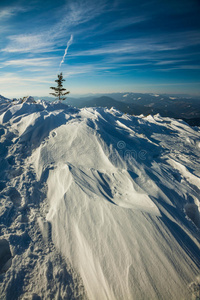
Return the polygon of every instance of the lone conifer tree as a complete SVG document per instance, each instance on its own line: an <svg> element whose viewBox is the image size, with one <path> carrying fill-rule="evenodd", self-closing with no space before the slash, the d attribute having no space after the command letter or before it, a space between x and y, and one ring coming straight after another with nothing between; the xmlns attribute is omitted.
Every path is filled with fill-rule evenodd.
<svg viewBox="0 0 200 300"><path fill-rule="evenodd" d="M62 72L56 76L58 76L58 79L54 81L57 82L57 87L49 87L54 90L54 93L49 93L52 95L56 97L61 103L61 101L66 99L67 98L63 96L66 95L70 93L69 91L65 92L66 90L67 89L63 88L63 84L62 84L65 79L63 79L63 77Z"/></svg>

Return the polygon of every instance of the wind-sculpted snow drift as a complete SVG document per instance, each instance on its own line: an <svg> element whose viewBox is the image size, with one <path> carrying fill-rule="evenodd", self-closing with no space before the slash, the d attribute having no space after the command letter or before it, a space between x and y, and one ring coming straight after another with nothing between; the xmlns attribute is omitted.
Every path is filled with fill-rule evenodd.
<svg viewBox="0 0 200 300"><path fill-rule="evenodd" d="M0 183L1 197L0 215L1 223L0 258L0 291L1 299L126 299L199 299L199 279L200 253L199 239L200 217L199 210L200 188L200 128L191 128L184 122L158 116L138 117L125 115L114 109L93 108L77 109L60 104L40 102L34 103L13 104L2 98L0 111L1 157Z"/></svg>

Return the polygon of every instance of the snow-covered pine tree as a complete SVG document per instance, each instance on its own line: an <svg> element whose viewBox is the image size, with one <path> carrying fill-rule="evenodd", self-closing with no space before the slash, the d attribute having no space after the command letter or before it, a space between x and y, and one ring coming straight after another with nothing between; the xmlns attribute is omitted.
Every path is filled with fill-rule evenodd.
<svg viewBox="0 0 200 300"><path fill-rule="evenodd" d="M49 87L54 90L54 93L49 93L52 95L56 97L61 103L61 101L66 99L66 97L63 97L71 92L68 92L70 91L65 92L66 90L67 89L63 88L63 81L65 81L65 79L63 79L63 75L62 72L56 76L58 76L58 79L54 81L57 82L57 87Z"/></svg>

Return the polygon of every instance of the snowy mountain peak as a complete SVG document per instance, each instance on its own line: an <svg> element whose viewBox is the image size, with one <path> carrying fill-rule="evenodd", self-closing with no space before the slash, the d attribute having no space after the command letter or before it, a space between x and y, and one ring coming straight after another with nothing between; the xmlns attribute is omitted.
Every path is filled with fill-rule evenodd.
<svg viewBox="0 0 200 300"><path fill-rule="evenodd" d="M0 292L3 298L9 298L14 289L16 299L37 296L45 299L56 298L58 294L61 299L146 299L147 294L149 299L188 299L198 294L198 281L200 256L199 236L200 220L199 207L200 161L199 157L200 141L200 129L188 126L185 122L159 116L137 117L124 114L115 109L97 108L89 108L77 109L61 104L43 102L35 103L31 102L5 106L0 115L1 149L1 179L0 183L2 204L0 212L1 224L1 233L4 252L13 255L7 259L0 253L1 284Z"/></svg>

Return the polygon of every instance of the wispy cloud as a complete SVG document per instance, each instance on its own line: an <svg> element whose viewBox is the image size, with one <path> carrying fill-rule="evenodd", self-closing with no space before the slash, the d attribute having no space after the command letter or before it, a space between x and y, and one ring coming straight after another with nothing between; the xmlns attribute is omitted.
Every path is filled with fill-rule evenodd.
<svg viewBox="0 0 200 300"><path fill-rule="evenodd" d="M0 75L0 86L1 94L5 95L8 97L21 97L25 95L48 95L49 89L49 87L53 80L53 78L49 76L42 76L30 77L14 73L6 73L8 74ZM12 84L12 90L11 87L11 82Z"/></svg>
<svg viewBox="0 0 200 300"><path fill-rule="evenodd" d="M64 9L67 13L66 18L70 24L75 25L85 23L91 20L96 18L97 16L102 14L107 8L107 1L103 0L99 1L95 0L94 1L88 0L83 1L79 0L77 1L71 1L67 3Z"/></svg>
<svg viewBox="0 0 200 300"><path fill-rule="evenodd" d="M140 39L123 40L115 42L114 41L111 45L109 42L105 46L94 49L87 50L73 53L72 56L91 56L100 55L119 54L117 55L127 54L140 53L148 51L165 51L181 49L179 45L166 45L149 38L144 39Z"/></svg>
<svg viewBox="0 0 200 300"><path fill-rule="evenodd" d="M110 63L104 64L100 63L96 63L88 64L84 63L86 64L80 64L73 66L65 66L65 68L63 68L63 70L65 77L71 77L79 74L95 75L99 74L100 75L105 75L105 72L109 72L112 71L112 74L121 74L124 72L126 72L126 69L129 68L135 69L143 67L149 64L150 63L142 63L118 64L118 65ZM124 71L122 69L123 67Z"/></svg>
<svg viewBox="0 0 200 300"><path fill-rule="evenodd" d="M183 65L179 67L180 69L191 70L200 70L200 65Z"/></svg>
<svg viewBox="0 0 200 300"><path fill-rule="evenodd" d="M105 7L105 3L101 1L97 3L89 1L84 2L82 1L75 1L66 4L62 9L57 11L59 21L51 26L47 26L42 30L37 28L32 32L26 34L12 35L8 36L8 45L0 51L11 53L31 53L50 52L55 51L55 48L63 43L67 32L71 32L74 28L81 24L86 23L91 20L95 18L97 15L101 14ZM5 10L1 12L2 16L11 16L15 11L14 7ZM20 7L18 10L20 11Z"/></svg>
<svg viewBox="0 0 200 300"><path fill-rule="evenodd" d="M135 38L115 41L111 42L109 41L103 46L76 52L70 53L71 57L94 57L99 60L103 59L105 63L116 63L116 67L119 66L123 62L129 62L129 66L136 63L140 63L145 61L146 64L158 65L168 65L177 64L181 65L189 60L190 55L192 59L193 52L188 51L188 48L193 46L200 45L200 40L199 36L196 31L191 31L182 33L184 32L151 36L147 38Z"/></svg>
<svg viewBox="0 0 200 300"><path fill-rule="evenodd" d="M170 10L167 11L168 19L161 19L165 12L152 5L152 1L145 0L142 4L137 1L109 0L93 0L53 1L47 0L44 6L40 0L29 1L27 5L20 7L20 3L26 3L20 0L13 5L11 0L7 6L0 4L0 24L1 43L0 50L0 69L5 72L17 72L17 80L13 73L9 75L9 79L4 75L0 80L14 80L21 85L20 80L24 78L23 84L27 85L31 83L37 85L39 77L44 85L53 80L60 64L64 59L63 54L67 52L66 39L73 35L73 47L69 47L68 58L62 66L65 77L70 77L71 82L84 78L92 76L94 81L95 76L99 77L109 72L112 75L124 78L134 78L137 72L147 73L143 76L152 76L153 72L169 72L186 76L190 73L196 74L199 69L199 50L200 40L199 29L196 25L198 20L192 22L191 26L187 26L186 21L183 21L183 15L177 21ZM192 73L188 70L197 70ZM183 14L188 14L186 9ZM159 4L158 0L153 2ZM43 74L43 81L40 75ZM166 10L169 5L165 5ZM182 21L184 26L181 28Z"/></svg>
<svg viewBox="0 0 200 300"><path fill-rule="evenodd" d="M34 82L38 84L46 83L50 84L52 81L52 76L39 76L33 77L35 76L29 77L25 77L21 75L14 73L8 73L1 76L0 77L0 84L11 83L15 85L18 85L19 83L23 85L26 85L27 82Z"/></svg>
<svg viewBox="0 0 200 300"><path fill-rule="evenodd" d="M25 12L30 9L28 8L17 6L13 6L11 7L6 7L0 10L0 21L8 19L14 16L15 15L19 14L17 13Z"/></svg>
<svg viewBox="0 0 200 300"><path fill-rule="evenodd" d="M55 61L55 57L50 57L46 58L31 58L23 59L9 60L5 62L3 62L2 66L15 66L19 67L30 66L38 66L43 67L52 66L54 61Z"/></svg>
<svg viewBox="0 0 200 300"><path fill-rule="evenodd" d="M160 70L160 68L154 71L164 72L168 72L176 70L200 70L200 65L181 65L172 67L161 68Z"/></svg>
<svg viewBox="0 0 200 300"><path fill-rule="evenodd" d="M186 60L162 60L155 63L157 65L168 65L182 63L188 61Z"/></svg>
<svg viewBox="0 0 200 300"><path fill-rule="evenodd" d="M9 41L9 42L8 46L1 50L4 52L13 53L19 52L17 53L33 53L50 52L55 50L54 47L54 43L52 39L47 36L43 34L29 34L27 35L18 35L10 36L8 37Z"/></svg>
<svg viewBox="0 0 200 300"><path fill-rule="evenodd" d="M14 14L14 10L15 9L5 8L1 10L0 13L0 17L1 21L2 19L6 19L10 17Z"/></svg>
<svg viewBox="0 0 200 300"><path fill-rule="evenodd" d="M100 21L99 23L97 22L86 32L85 33L84 38L90 38L93 36L102 36L100 35L111 33L120 30L122 30L129 26L136 24L141 23L148 20L149 18L148 16L142 15L138 15L140 16L136 16L128 17L126 16L120 19L113 21L108 22L106 25L107 26L102 26L102 24Z"/></svg>
<svg viewBox="0 0 200 300"><path fill-rule="evenodd" d="M110 23L108 27L106 27L106 30L115 30L120 28L120 29L131 25L143 22L149 20L149 17L145 15L138 15L140 16L124 17L120 20L116 20Z"/></svg>

